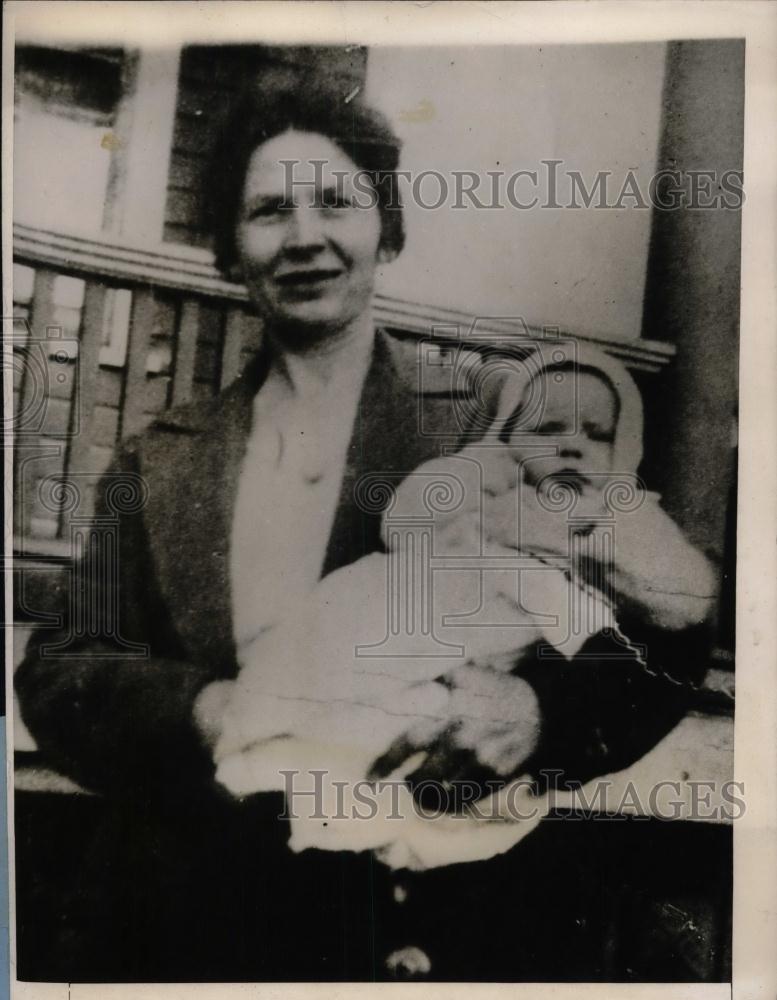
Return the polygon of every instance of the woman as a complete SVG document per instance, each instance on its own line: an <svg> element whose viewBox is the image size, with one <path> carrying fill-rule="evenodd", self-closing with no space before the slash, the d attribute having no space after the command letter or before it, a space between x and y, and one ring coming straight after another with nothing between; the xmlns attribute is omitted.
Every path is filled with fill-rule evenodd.
<svg viewBox="0 0 777 1000"><path fill-rule="evenodd" d="M340 980L381 978L392 974L391 952L404 943L392 876L369 852L288 851L282 794L270 793L234 800L214 781L214 754L240 665L267 631L288 619L319 578L381 549L381 514L389 498L365 508L355 487L376 472L393 485L463 434L452 400L419 393L415 352L373 328L369 307L376 271L402 250L404 232L395 189L398 142L380 116L363 105L321 93L248 99L231 118L218 149L210 195L218 266L232 279L243 281L265 324L264 349L246 373L215 400L169 411L139 438L124 443L105 481L99 513L120 517L118 572L106 575L100 605L75 610L91 616L86 629L38 632L15 679L25 722L50 762L107 802L104 829L89 851L61 957L62 978L116 980ZM557 736L561 768L582 760L609 771L607 753L590 754L603 727L628 738L624 703L659 737L678 716L678 696L658 679L603 670L596 683L607 693L570 725L568 706L587 685L578 677L551 670L531 684L519 677L507 679L506 704L515 704L516 724L539 729L551 766ZM142 480L144 495L117 511L116 482L136 488ZM428 676L425 691L433 697L441 686ZM463 747L477 768L478 744ZM444 776L448 750L443 746L437 765ZM461 766L458 746L450 768Z"/></svg>

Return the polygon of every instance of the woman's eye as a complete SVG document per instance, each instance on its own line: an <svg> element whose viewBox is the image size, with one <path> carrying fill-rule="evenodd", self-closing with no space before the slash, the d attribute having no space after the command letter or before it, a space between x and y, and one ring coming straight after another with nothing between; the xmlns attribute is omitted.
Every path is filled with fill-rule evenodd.
<svg viewBox="0 0 777 1000"><path fill-rule="evenodd" d="M330 197L322 200L315 206L326 212L335 214L351 207L352 202L348 199L339 197Z"/></svg>
<svg viewBox="0 0 777 1000"><path fill-rule="evenodd" d="M249 221L273 221L281 218L289 206L284 202L281 201L277 202L269 202L254 206L247 211L246 218Z"/></svg>

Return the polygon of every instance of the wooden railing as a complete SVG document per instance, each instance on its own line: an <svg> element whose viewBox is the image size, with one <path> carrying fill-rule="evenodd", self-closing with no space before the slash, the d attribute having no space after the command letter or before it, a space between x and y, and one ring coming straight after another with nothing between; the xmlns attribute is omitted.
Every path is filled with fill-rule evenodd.
<svg viewBox="0 0 777 1000"><path fill-rule="evenodd" d="M206 251L182 247L151 249L44 231L17 224L14 228L14 369L16 506L14 527L17 549L58 552L67 533L64 483L78 474L81 488L80 514L88 513L92 489L118 441L141 430L156 414L170 406L211 396L234 379L261 341L261 322L251 311L245 288L221 280ZM528 330L516 319L478 319L460 312L426 307L377 295L374 312L377 324L409 336L430 336L476 346L513 339ZM643 341L598 341L636 370L659 371L674 353L670 345Z"/></svg>

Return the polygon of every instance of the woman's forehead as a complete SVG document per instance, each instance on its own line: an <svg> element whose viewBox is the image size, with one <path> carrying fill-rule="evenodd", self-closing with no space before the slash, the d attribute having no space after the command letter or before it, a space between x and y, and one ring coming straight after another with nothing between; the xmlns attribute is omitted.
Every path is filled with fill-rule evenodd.
<svg viewBox="0 0 777 1000"><path fill-rule="evenodd" d="M267 140L256 148L249 159L245 182L245 192L252 194L286 189L291 182L296 187L328 186L337 182L338 178L344 178L346 185L358 168L352 159L330 138L320 133L290 129Z"/></svg>

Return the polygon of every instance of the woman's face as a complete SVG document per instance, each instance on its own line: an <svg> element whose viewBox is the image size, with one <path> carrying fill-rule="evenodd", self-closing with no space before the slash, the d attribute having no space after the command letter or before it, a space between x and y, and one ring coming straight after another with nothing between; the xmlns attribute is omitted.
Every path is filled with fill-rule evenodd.
<svg viewBox="0 0 777 1000"><path fill-rule="evenodd" d="M609 384L593 373L563 370L558 372L544 372L534 381L532 397L539 418L532 419L528 427L519 422L510 439L509 446L513 457L523 465L525 481L536 486L545 479L546 486L556 478L578 485L581 492L589 488L602 489L604 475L613 471L613 456L617 417L617 400Z"/></svg>
<svg viewBox="0 0 777 1000"><path fill-rule="evenodd" d="M363 190L358 204L353 179L359 168L334 142L320 134L290 130L265 142L255 150L248 164L236 234L238 257L249 293L270 321L286 327L292 325L310 333L341 330L367 310L372 293L381 231L380 211L374 204L367 206Z"/></svg>

